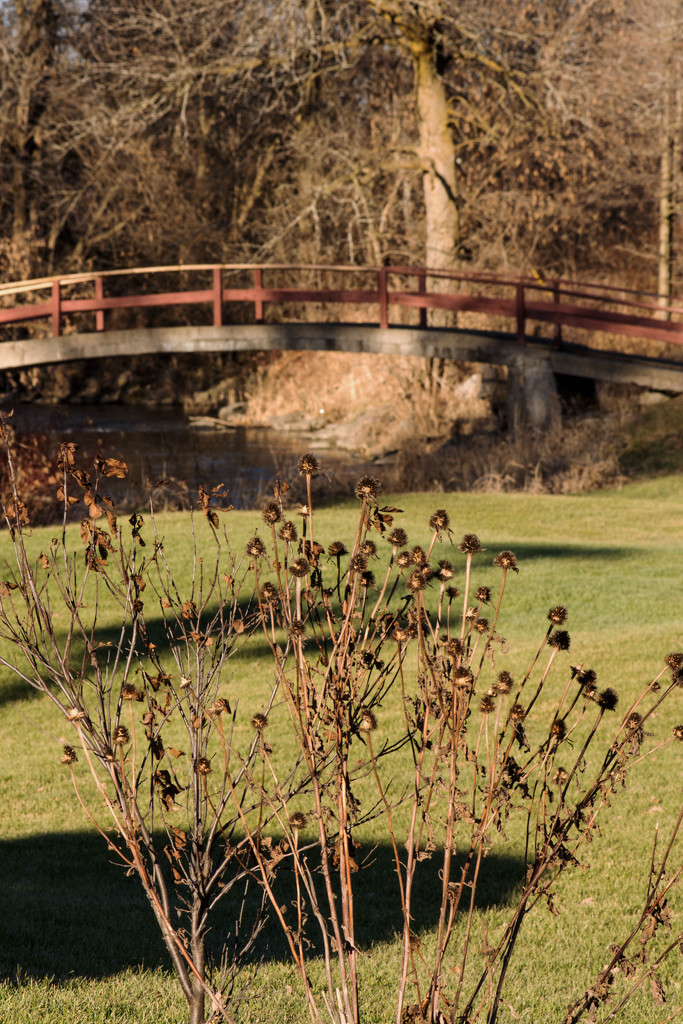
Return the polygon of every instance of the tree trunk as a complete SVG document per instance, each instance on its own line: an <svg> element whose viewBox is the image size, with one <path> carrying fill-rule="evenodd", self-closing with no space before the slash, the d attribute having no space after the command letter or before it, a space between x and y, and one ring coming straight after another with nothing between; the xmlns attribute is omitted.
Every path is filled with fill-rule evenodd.
<svg viewBox="0 0 683 1024"><path fill-rule="evenodd" d="M435 269L450 269L454 266L459 227L456 200L455 153L453 139L449 124L449 111L445 85L437 69L434 47L429 37L411 42L415 61L416 103L419 134L419 156L422 164L426 227L425 244L425 259L427 267Z"/></svg>

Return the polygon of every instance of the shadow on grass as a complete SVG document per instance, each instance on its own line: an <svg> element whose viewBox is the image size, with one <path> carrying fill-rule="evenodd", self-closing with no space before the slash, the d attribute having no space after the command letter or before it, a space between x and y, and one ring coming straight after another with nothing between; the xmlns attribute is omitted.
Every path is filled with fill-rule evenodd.
<svg viewBox="0 0 683 1024"><path fill-rule="evenodd" d="M578 544L530 544L526 542L501 544L495 541L487 541L487 550L493 558L499 551L511 547L521 566L524 562L539 559L546 559L555 561L569 561L588 558L595 559L617 560L632 557L636 552L633 547L601 546Z"/></svg>
<svg viewBox="0 0 683 1024"><path fill-rule="evenodd" d="M113 863L100 836L87 832L64 832L38 835L0 843L0 888L3 910L0 922L0 977L11 981L49 978L60 981L75 977L94 979L110 976L130 967L171 967L151 910L135 876L127 878L124 868ZM361 947L393 939L401 929L402 921L391 847L380 844L354 878L356 896L357 940ZM491 854L483 862L476 904L481 908L505 905L518 890L523 876L523 865L517 857ZM435 926L440 898L439 853L421 864L415 894L413 928L418 932ZM288 960L287 946L277 922L271 918L258 939L255 960ZM213 917L213 936L217 941L231 930L238 908L238 890L232 907L228 901ZM279 903L287 905L294 895L293 878L290 872L280 872L277 895ZM256 892L246 906L246 916L255 913L258 903ZM316 940L313 918L310 937Z"/></svg>

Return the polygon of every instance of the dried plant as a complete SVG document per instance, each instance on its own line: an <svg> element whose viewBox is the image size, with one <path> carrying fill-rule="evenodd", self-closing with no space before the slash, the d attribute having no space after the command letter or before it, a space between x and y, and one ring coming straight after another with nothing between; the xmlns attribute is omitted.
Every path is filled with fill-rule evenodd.
<svg viewBox="0 0 683 1024"><path fill-rule="evenodd" d="M299 974L311 1023L360 1024L362 996L358 922L374 910L358 900L359 830L369 822L393 852L402 929L395 1020L433 1024L497 1021L510 965L525 921L539 907L555 912L554 887L599 834L599 816L650 752L683 739L683 725L647 751L648 728L656 711L682 683L683 655L675 654L621 715L616 690L598 685L594 671L570 662L566 608L551 607L532 661L517 680L502 666L509 645L497 630L509 580L519 572L515 553L502 550L491 559L500 575L497 589L475 582L476 561L489 558L476 534L464 534L456 552L448 511L438 508L428 521L424 545L410 547L405 530L394 523L401 510L382 502L380 481L364 475L355 486L359 514L347 538L323 541L313 506L311 480L321 469L315 455L302 455L297 467L306 484L306 503L287 511L288 486L279 480L263 509L260 526L240 552L231 544L222 489L200 490L197 509L213 542L214 559L195 553L189 585L179 584L158 529L151 492L149 521L135 513L122 528L103 486L126 468L117 460L96 459L93 472L79 468L74 445L62 444L59 459L64 522L70 505L85 502L81 534L84 555L69 555L65 533L34 561L29 554L29 512L17 491L9 436L4 434L12 492L3 513L14 540L15 564L0 592L0 662L50 699L75 731L62 756L81 804L110 849L143 885L187 1000L191 1023L231 1019L244 992L240 968L256 953L259 931L279 926ZM617 970L631 980L615 1011L648 979L655 999L661 997L660 960L680 944L681 934L660 953L648 953L656 930L671 923L667 898L681 871L668 865L683 815L682 810L660 862L653 853L643 914L588 990L567 1009L566 1024L594 1018L597 1007L614 998ZM505 925L474 942L475 909L485 856L520 834L524 863ZM273 684L260 710L240 713L230 693L231 658L265 640L263 671ZM434 941L424 944L414 926L418 875L437 871L440 882ZM217 908L229 902L234 924L214 963L208 936ZM119 624L114 637L100 625L105 604L118 608ZM311 959L321 955L325 980L322 995L311 982ZM282 868L291 880L291 899L281 898ZM68 613L66 628L55 629L57 606ZM94 785L77 769L86 763Z"/></svg>

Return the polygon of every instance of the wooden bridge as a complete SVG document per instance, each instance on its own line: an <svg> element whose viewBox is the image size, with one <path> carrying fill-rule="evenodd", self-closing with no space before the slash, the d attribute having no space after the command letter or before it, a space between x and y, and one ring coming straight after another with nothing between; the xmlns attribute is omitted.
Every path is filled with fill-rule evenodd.
<svg viewBox="0 0 683 1024"><path fill-rule="evenodd" d="M214 264L142 268L78 274L0 285L0 370L89 358L122 357L153 353L230 352L290 349L359 352L506 364L529 391L543 373L631 383L666 392L683 392L683 307L662 307L657 297L611 287L455 270L447 272L418 267L379 267ZM628 337L630 352L619 351Z"/></svg>

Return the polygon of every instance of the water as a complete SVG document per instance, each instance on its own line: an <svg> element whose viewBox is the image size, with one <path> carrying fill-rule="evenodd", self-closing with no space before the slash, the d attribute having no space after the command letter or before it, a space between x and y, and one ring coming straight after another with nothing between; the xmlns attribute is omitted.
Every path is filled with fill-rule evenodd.
<svg viewBox="0 0 683 1024"><path fill-rule="evenodd" d="M195 496L199 485L211 487L222 483L229 488L231 502L240 508L254 503L277 474L290 479L295 475L298 456L311 446L310 436L285 434L279 431L251 428L216 428L194 425L177 409L118 405L56 405L44 406L31 404L16 406L13 421L17 431L37 434L46 451L53 449L56 455L60 441L75 441L91 459L98 450L105 456L123 459L128 465L127 487L129 491L145 494L146 480L169 478L187 485L190 498ZM334 472L345 469L353 470L355 465L352 455L335 450L322 451L316 450L323 466Z"/></svg>

